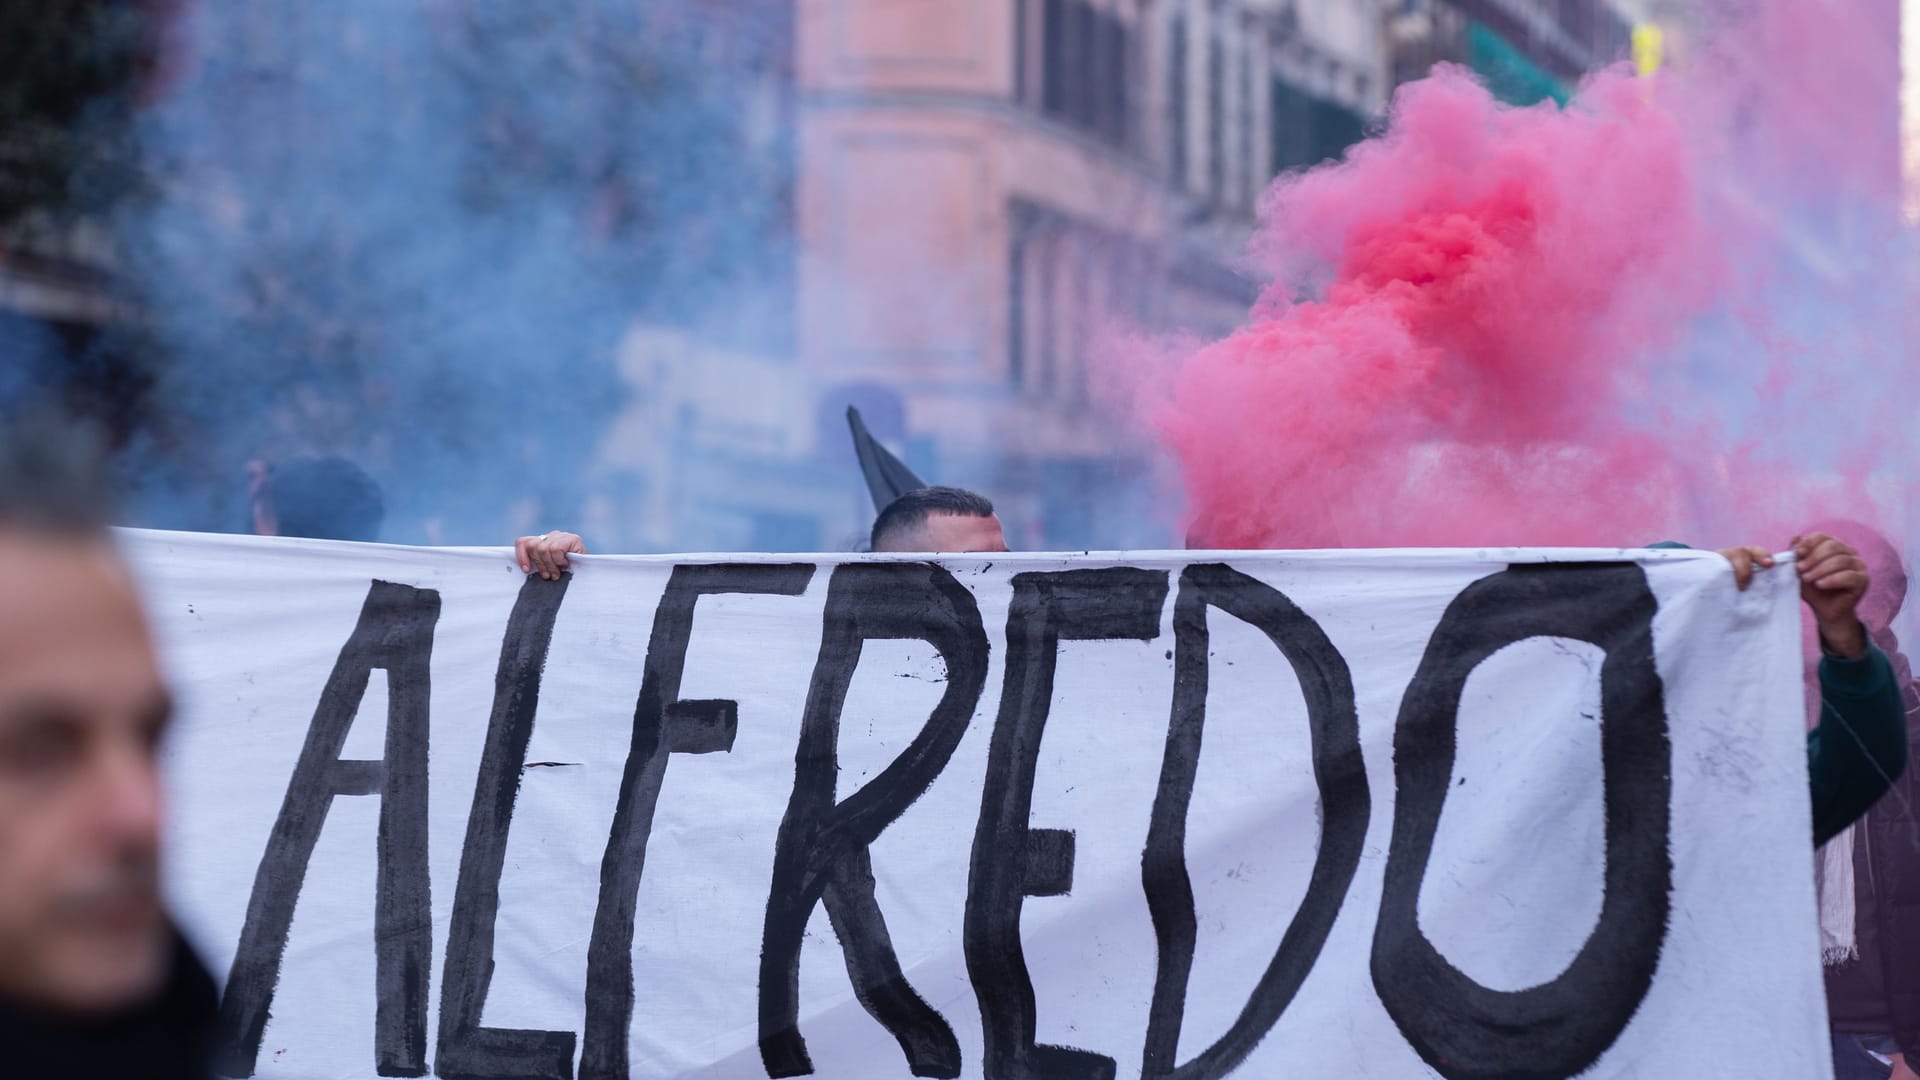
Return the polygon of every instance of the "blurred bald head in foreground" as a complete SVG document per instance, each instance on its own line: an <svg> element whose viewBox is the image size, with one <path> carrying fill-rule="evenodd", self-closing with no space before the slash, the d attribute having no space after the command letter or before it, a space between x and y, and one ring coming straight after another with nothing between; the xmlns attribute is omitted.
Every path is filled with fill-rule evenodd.
<svg viewBox="0 0 1920 1080"><path fill-rule="evenodd" d="M92 443L80 432L48 424L0 433L0 668L0 1048L0 1056L24 1075L100 1075L199 1076L199 1045L213 1009L212 983L171 927L159 895L160 786L156 751L172 710L133 584L106 528L106 500Z"/></svg>

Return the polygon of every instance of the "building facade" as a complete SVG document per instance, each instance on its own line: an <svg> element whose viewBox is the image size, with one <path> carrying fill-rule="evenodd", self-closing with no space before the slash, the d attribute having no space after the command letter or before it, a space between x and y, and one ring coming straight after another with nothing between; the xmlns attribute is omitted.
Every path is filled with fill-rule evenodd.
<svg viewBox="0 0 1920 1080"><path fill-rule="evenodd" d="M979 0L800 0L796 25L798 99L799 360L817 394L829 400L843 387L888 388L933 477L993 492L1017 546L1108 547L1179 542L1153 496L1161 485L1147 429L1125 399L1129 332L1218 335L1241 323L1258 289L1239 263L1263 192L1276 174L1339 156L1381 114L1394 86L1444 60L1471 65L1511 101L1563 97L1581 71L1627 53L1628 24L1600 0Z"/></svg>

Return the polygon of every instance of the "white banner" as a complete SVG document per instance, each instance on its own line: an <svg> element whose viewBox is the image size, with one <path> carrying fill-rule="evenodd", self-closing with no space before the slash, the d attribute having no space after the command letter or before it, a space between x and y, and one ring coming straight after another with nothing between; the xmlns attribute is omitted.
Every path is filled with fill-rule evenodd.
<svg viewBox="0 0 1920 1080"><path fill-rule="evenodd" d="M222 1063L235 1076L1026 1078L1175 1077L1820 1077L1829 1069L1813 904L1795 582L1775 572L1741 595L1718 557L1692 552L1546 551L1011 555L918 562L871 556L584 557L566 582L527 580L504 553L126 532L181 706L170 742L170 895L186 930L224 982Z"/></svg>

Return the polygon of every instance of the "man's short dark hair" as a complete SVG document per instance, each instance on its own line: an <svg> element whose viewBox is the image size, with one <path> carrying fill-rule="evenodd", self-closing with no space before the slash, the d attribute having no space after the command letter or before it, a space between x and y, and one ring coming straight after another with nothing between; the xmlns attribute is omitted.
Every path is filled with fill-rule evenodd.
<svg viewBox="0 0 1920 1080"><path fill-rule="evenodd" d="M384 502L380 487L363 469L341 457L298 457L271 467L262 495L271 509L278 536L334 540L377 541L384 516Z"/></svg>
<svg viewBox="0 0 1920 1080"><path fill-rule="evenodd" d="M107 477L105 443L96 430L71 418L46 416L0 425L0 525L83 534L103 533L112 515L112 501Z"/></svg>
<svg viewBox="0 0 1920 1080"><path fill-rule="evenodd" d="M892 535L920 528L933 513L973 517L991 517L995 513L993 505L986 497L964 489L944 486L931 486L910 491L900 496L881 510L874 523L870 538L870 550L881 550L884 539Z"/></svg>

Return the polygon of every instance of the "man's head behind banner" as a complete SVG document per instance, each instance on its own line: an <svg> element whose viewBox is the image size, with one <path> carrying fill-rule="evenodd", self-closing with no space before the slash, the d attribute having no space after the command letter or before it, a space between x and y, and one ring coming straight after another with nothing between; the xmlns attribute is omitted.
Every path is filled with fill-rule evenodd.
<svg viewBox="0 0 1920 1080"><path fill-rule="evenodd" d="M253 530L260 535L371 542L377 540L386 511L380 486L358 465L337 456L294 458L271 466L256 462L251 466L253 495Z"/></svg>
<svg viewBox="0 0 1920 1080"><path fill-rule="evenodd" d="M881 509L871 532L871 550L875 552L936 552L957 553L1004 552L1008 550L1000 523L988 498L959 488L935 486L908 492Z"/></svg>

